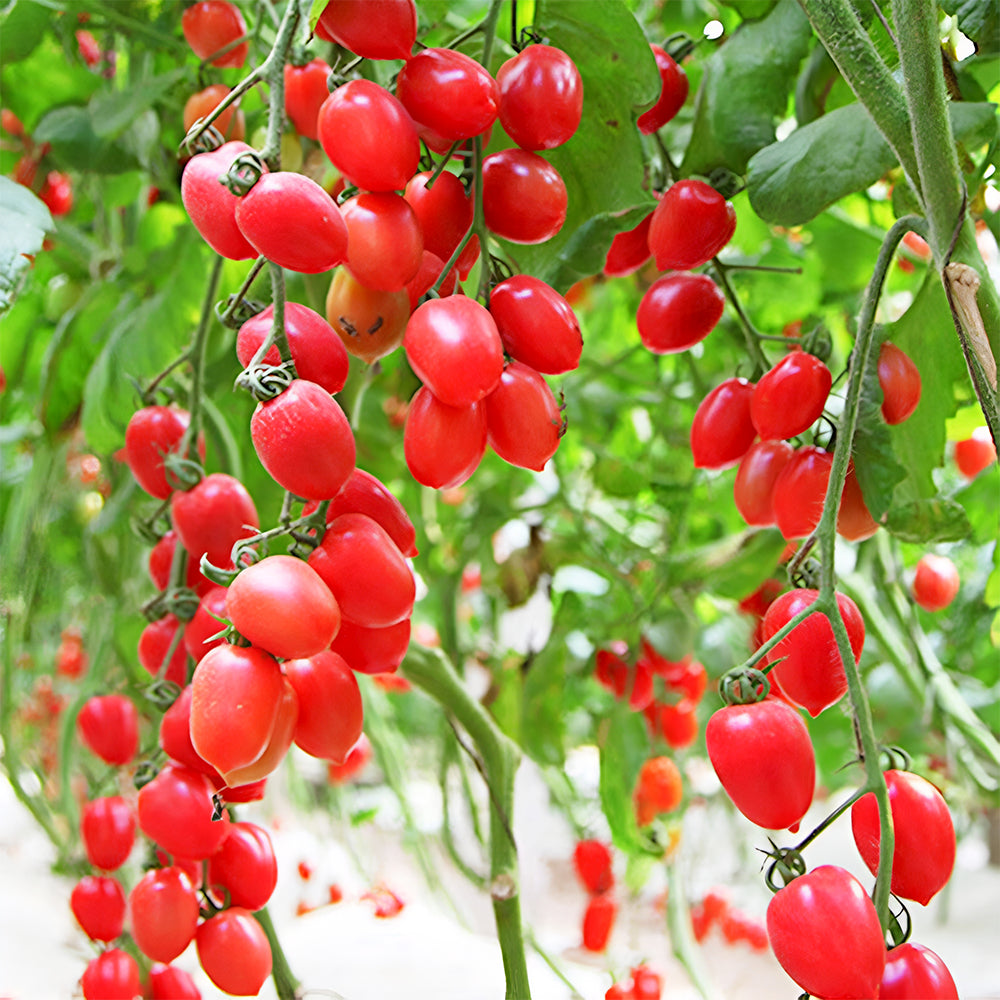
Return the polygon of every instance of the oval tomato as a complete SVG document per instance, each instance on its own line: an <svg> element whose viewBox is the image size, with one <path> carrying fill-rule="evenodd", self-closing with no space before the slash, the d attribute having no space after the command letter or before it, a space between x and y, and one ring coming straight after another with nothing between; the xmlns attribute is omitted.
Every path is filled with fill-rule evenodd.
<svg viewBox="0 0 1000 1000"><path fill-rule="evenodd" d="M176 531L170 528L150 550L148 565L151 580L158 590L166 590L169 584L172 564L178 540ZM195 591L199 596L203 596L217 585L201 574L197 560L192 559L188 553L186 573L186 586Z"/></svg>
<svg viewBox="0 0 1000 1000"><path fill-rule="evenodd" d="M284 666L286 675L298 694L300 710L294 733L294 742L300 749L314 757L342 762L360 737L363 721L363 710L360 691L355 676L345 660L335 652L325 651L307 659L289 660Z"/></svg>
<svg viewBox="0 0 1000 1000"><path fill-rule="evenodd" d="M76 719L77 730L81 739L90 750L104 761L113 766L123 766L132 761L138 750L138 711L131 699L124 695L112 694L101 696L91 696L83 706Z"/></svg>
<svg viewBox="0 0 1000 1000"><path fill-rule="evenodd" d="M618 909L618 905L611 892L591 896L585 910L582 927L582 942L585 949L594 952L602 952L606 950L614 925Z"/></svg>
<svg viewBox="0 0 1000 1000"><path fill-rule="evenodd" d="M921 394L921 380L919 371L911 359L902 350L886 340L880 347L877 368L879 384L883 394L881 410L884 418L888 424L895 425L903 422L911 416L919 403Z"/></svg>
<svg viewBox="0 0 1000 1000"><path fill-rule="evenodd" d="M485 398L488 445L504 460L518 467L541 471L557 449L564 429L563 416L559 405L544 378L531 367L513 360L505 368L498 384Z"/></svg>
<svg viewBox="0 0 1000 1000"><path fill-rule="evenodd" d="M872 516L865 502L852 460L848 468L837 516L837 533L849 541L862 541L877 533L879 525Z"/></svg>
<svg viewBox="0 0 1000 1000"><path fill-rule="evenodd" d="M140 664L153 678L161 678L182 686L186 683L188 670L187 663L187 652L184 642L179 640L178 633L181 624L174 615L168 615L147 624L140 635L137 651L137 657Z"/></svg>
<svg viewBox="0 0 1000 1000"><path fill-rule="evenodd" d="M73 888L70 895L70 907L78 923L90 939L107 942L114 940L122 933L126 910L126 900L122 886L115 877L86 875Z"/></svg>
<svg viewBox="0 0 1000 1000"><path fill-rule="evenodd" d="M959 1000L959 993L947 966L937 954L927 947L908 941L889 951L885 968L878 994L879 1000Z"/></svg>
<svg viewBox="0 0 1000 1000"><path fill-rule="evenodd" d="M574 868L581 883L590 894L597 894L605 892L614 886L614 878L612 868L612 854L609 846L602 841L591 839L577 842L573 855Z"/></svg>
<svg viewBox="0 0 1000 1000"><path fill-rule="evenodd" d="M182 114L182 121L186 134L198 120L209 116L230 93L230 88L222 84L214 84L192 94L185 103ZM212 126L228 141L242 141L245 136L245 118L237 99L223 110L212 122Z"/></svg>
<svg viewBox="0 0 1000 1000"><path fill-rule="evenodd" d="M159 745L170 759L191 769L202 772L214 780L221 781L215 768L201 757L194 748L190 736L190 723L192 692L191 685L187 684L162 717L159 732Z"/></svg>
<svg viewBox="0 0 1000 1000"><path fill-rule="evenodd" d="M172 454L183 460L189 456L186 451L182 454L178 451L181 445L190 421L190 416L187 411L173 406L147 406L135 412L130 419L125 432L125 460L140 487L156 499L167 499L174 492L176 485L165 464L165 459ZM204 440L199 440L200 457L204 461Z"/></svg>
<svg viewBox="0 0 1000 1000"><path fill-rule="evenodd" d="M231 825L230 832L222 846L208 861L206 887L217 898L252 911L258 910L267 904L276 886L278 872L277 863L270 837L265 829L251 822L236 822Z"/></svg>
<svg viewBox="0 0 1000 1000"><path fill-rule="evenodd" d="M756 386L751 402L751 418L762 440L788 439L808 429L822 414L832 383L832 373L818 357L796 349L788 354L761 377Z"/></svg>
<svg viewBox="0 0 1000 1000"><path fill-rule="evenodd" d="M664 756L658 756L646 760L641 767L633 795L637 823L641 827L650 824L659 814L673 811L681 804L683 790L683 785L680 772L673 760Z"/></svg>
<svg viewBox="0 0 1000 1000"><path fill-rule="evenodd" d="M331 0L322 10L316 28L317 36L334 41L358 55L370 59L408 59L417 34L417 18L414 0Z"/></svg>
<svg viewBox="0 0 1000 1000"><path fill-rule="evenodd" d="M224 568L232 566L231 553L235 542L254 535L259 525L258 513L248 491L236 478L224 473L212 473L190 490L173 494L171 498L171 520L180 540L197 566L204 554L212 564Z"/></svg>
<svg viewBox="0 0 1000 1000"><path fill-rule="evenodd" d="M229 825L228 813L223 811L220 820L214 820L213 785L207 775L178 764L166 764L155 778L140 789L138 796L138 824L143 833L169 854L188 859L198 860L206 858L218 850L228 833Z"/></svg>
<svg viewBox="0 0 1000 1000"><path fill-rule="evenodd" d="M209 650L223 644L226 638L221 634L227 626L219 619L226 618L226 600L227 588L215 586L201 598L198 609L193 617L184 627L184 646L187 652L197 664Z"/></svg>
<svg viewBox="0 0 1000 1000"><path fill-rule="evenodd" d="M650 212L635 228L615 234L607 254L602 273L607 277L626 276L640 269L652 256L648 241L648 234L653 212Z"/></svg>
<svg viewBox="0 0 1000 1000"><path fill-rule="evenodd" d="M326 318L340 338L348 353L371 364L394 351L402 342L411 312L409 296L406 290L382 291L366 287L345 268L341 268L334 273L326 300Z"/></svg>
<svg viewBox="0 0 1000 1000"><path fill-rule="evenodd" d="M954 457L956 465L962 475L969 479L974 479L981 472L996 462L997 452L988 427L984 425L976 428L970 437L956 442L954 446Z"/></svg>
<svg viewBox="0 0 1000 1000"><path fill-rule="evenodd" d="M650 48L654 57L661 80L661 91L656 103L637 119L637 125L641 133L648 135L657 131L675 117L685 102L689 91L689 82L686 73L668 53L659 45L651 44Z"/></svg>
<svg viewBox="0 0 1000 1000"><path fill-rule="evenodd" d="M566 218L568 198L565 184L557 168L537 154L516 148L509 148L487 156L483 164L482 174L484 219L488 228L499 237L520 244L535 244L547 241L559 232Z"/></svg>
<svg viewBox="0 0 1000 1000"><path fill-rule="evenodd" d="M215 53L247 35L247 27L239 8L226 0L198 0L200 1L185 9L182 16L182 29L185 39L199 59L206 60ZM222 68L231 67L238 68L244 66L248 52L248 43L244 41L211 61L211 65Z"/></svg>
<svg viewBox="0 0 1000 1000"><path fill-rule="evenodd" d="M228 772L224 775L225 785L233 791L226 801L235 801L251 788L261 783L280 766L292 744L299 712L299 702L297 694L287 677L282 676L282 691L278 702L275 720L269 739L261 754L251 763Z"/></svg>
<svg viewBox="0 0 1000 1000"><path fill-rule="evenodd" d="M422 231L416 213L404 197L392 192L364 192L344 202L342 209L348 232L347 267L359 282L371 289L389 292L402 291L419 270L424 248Z"/></svg>
<svg viewBox="0 0 1000 1000"><path fill-rule="evenodd" d="M731 378L722 382L706 396L699 406L692 423L690 438L695 468L724 468L736 463L746 454L756 435L750 416L750 403L755 385L743 378Z"/></svg>
<svg viewBox="0 0 1000 1000"><path fill-rule="evenodd" d="M201 1000L201 994L190 974L176 966L170 965L154 964L149 973L149 1000Z"/></svg>
<svg viewBox="0 0 1000 1000"><path fill-rule="evenodd" d="M341 656L354 672L368 674L394 673L405 658L411 634L411 620L407 618L401 622L382 628L371 628L344 621L331 645L331 650Z"/></svg>
<svg viewBox="0 0 1000 1000"><path fill-rule="evenodd" d="M815 755L805 722L795 709L778 700L767 700L757 703L726 706L716 711L709 720L705 731L706 747L710 761L724 789L739 811L752 822L767 829L796 829L812 802L816 775Z"/></svg>
<svg viewBox="0 0 1000 1000"><path fill-rule="evenodd" d="M926 552L918 561L911 587L912 596L917 604L926 611L935 612L942 610L952 603L960 588L960 579L957 567L948 557Z"/></svg>
<svg viewBox="0 0 1000 1000"><path fill-rule="evenodd" d="M776 524L785 539L789 540L807 537L817 526L821 518L831 472L833 454L815 446L810 445L798 448L787 462L775 481L773 493L773 506Z"/></svg>
<svg viewBox="0 0 1000 1000"><path fill-rule="evenodd" d="M172 866L147 871L128 895L131 918L131 932L136 944L143 954L154 961L169 963L187 948L194 936L199 918L199 900L190 880L181 868Z"/></svg>
<svg viewBox="0 0 1000 1000"><path fill-rule="evenodd" d="M485 407L481 401L465 407L452 407L441 402L426 386L422 386L410 401L404 428L404 453L407 466L414 478L423 485L438 489L453 488L466 482L476 470L485 452L487 441L487 428Z"/></svg>
<svg viewBox="0 0 1000 1000"><path fill-rule="evenodd" d="M285 111L296 131L302 136L314 140L319 138L318 121L320 109L330 94L327 83L331 68L325 61L319 58L315 58L302 65L286 64L284 68L285 94Z"/></svg>
<svg viewBox="0 0 1000 1000"><path fill-rule="evenodd" d="M720 194L707 184L699 180L685 179L676 182L666 191L653 213L648 236L649 244L659 270L689 270L706 263L726 246L735 231L736 218L733 206Z"/></svg>
<svg viewBox="0 0 1000 1000"><path fill-rule="evenodd" d="M271 972L272 956L269 942L261 925L246 908L230 907L213 915L199 925L195 937L198 957L202 968L214 984L225 993L238 996L256 996Z"/></svg>
<svg viewBox="0 0 1000 1000"><path fill-rule="evenodd" d="M450 258L472 225L474 213L473 201L458 176L447 171L441 172L428 187L432 172L415 173L406 184L404 198L412 207L419 221L423 235L425 249L436 255L443 264Z"/></svg>
<svg viewBox="0 0 1000 1000"><path fill-rule="evenodd" d="M703 340L715 328L724 311L725 297L714 282L707 275L678 272L659 277L644 293L637 312L637 325L643 344L656 354L676 353L688 349Z"/></svg>
<svg viewBox="0 0 1000 1000"><path fill-rule="evenodd" d="M783 441L758 441L751 445L740 461L734 484L734 502L741 515L749 526L766 526L775 524L774 501L774 485L779 475L794 453L792 446Z"/></svg>
<svg viewBox="0 0 1000 1000"><path fill-rule="evenodd" d="M109 796L95 799L84 805L81 816L80 831L88 861L96 868L106 871L112 871L120 867L127 859L135 842L136 818L131 805L122 796Z"/></svg>
<svg viewBox="0 0 1000 1000"><path fill-rule="evenodd" d="M401 503L375 476L357 467L344 486L332 500L327 510L327 524L345 513L361 513L370 517L382 526L405 557L412 557L417 555L415 526Z"/></svg>
<svg viewBox="0 0 1000 1000"><path fill-rule="evenodd" d="M80 983L85 1000L133 1000L137 995L141 995L140 974L139 967L134 958L126 952L116 947L104 951L89 961L83 973Z"/></svg>

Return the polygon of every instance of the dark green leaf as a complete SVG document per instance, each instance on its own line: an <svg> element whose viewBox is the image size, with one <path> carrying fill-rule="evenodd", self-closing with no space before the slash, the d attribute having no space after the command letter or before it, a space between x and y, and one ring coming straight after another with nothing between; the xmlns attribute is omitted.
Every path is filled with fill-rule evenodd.
<svg viewBox="0 0 1000 1000"><path fill-rule="evenodd" d="M61 163L81 171L111 174L132 170L140 166L137 158L126 151L121 145L108 142L95 131L95 123L89 111L83 107L65 107L56 109L45 115L35 130L34 137L38 142L47 142L51 145L53 154Z"/></svg>
<svg viewBox="0 0 1000 1000"><path fill-rule="evenodd" d="M886 527L889 532L906 542L919 543L958 541L965 539L971 534L972 529L964 509L958 502L944 498L937 498L908 502L889 511Z"/></svg>
<svg viewBox="0 0 1000 1000"><path fill-rule="evenodd" d="M3 38L2 49L4 64L10 64L23 60L34 50L41 40L53 16L53 10L33 0L12 0L0 14L0 34Z"/></svg>
<svg viewBox="0 0 1000 1000"><path fill-rule="evenodd" d="M709 545L670 556L660 564L659 571L673 585L695 585L700 589L707 585L717 596L739 599L754 591L774 570L785 544L779 532L773 529L756 530L749 529L738 535L729 536Z"/></svg>
<svg viewBox="0 0 1000 1000"><path fill-rule="evenodd" d="M781 0L765 19L744 24L709 58L695 101L695 120L692 136L681 167L681 175L706 174L717 167L725 166L739 174L743 173L751 157L759 150L774 142L776 124L785 115L790 91L802 60L806 56L813 37L809 23L795 0Z"/></svg>
<svg viewBox="0 0 1000 1000"><path fill-rule="evenodd" d="M776 0L721 0L725 5L737 11L744 20L755 20L765 17L774 7Z"/></svg>
<svg viewBox="0 0 1000 1000"><path fill-rule="evenodd" d="M35 255L41 250L46 231L52 229L53 223L49 210L29 189L16 183L6 176L0 176L0 316L10 307L31 265L28 255Z"/></svg>

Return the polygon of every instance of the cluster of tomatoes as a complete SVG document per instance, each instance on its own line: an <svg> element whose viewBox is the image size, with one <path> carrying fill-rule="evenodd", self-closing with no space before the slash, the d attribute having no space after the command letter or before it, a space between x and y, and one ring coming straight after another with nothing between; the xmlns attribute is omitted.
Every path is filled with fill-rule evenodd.
<svg viewBox="0 0 1000 1000"><path fill-rule="evenodd" d="M767 931L763 924L732 905L725 891L714 889L707 892L702 899L691 908L691 920L693 933L697 941L702 942L710 933L717 926L728 944L744 942L756 951L766 951L768 947Z"/></svg>
<svg viewBox="0 0 1000 1000"><path fill-rule="evenodd" d="M0 128L20 144L24 151L13 168L12 176L15 181L33 190L45 204L54 217L65 216L71 211L74 203L72 181L67 174L54 170L49 170L45 172L40 184L38 182L39 168L50 148L48 143L36 144L26 132L23 124L13 112L4 108L0 120Z"/></svg>

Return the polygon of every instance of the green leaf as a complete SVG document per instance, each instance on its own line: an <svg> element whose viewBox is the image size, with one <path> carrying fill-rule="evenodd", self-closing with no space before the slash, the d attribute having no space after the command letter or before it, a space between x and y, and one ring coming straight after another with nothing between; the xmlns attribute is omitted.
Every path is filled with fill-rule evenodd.
<svg viewBox="0 0 1000 1000"><path fill-rule="evenodd" d="M694 584L700 588L707 584L713 593L721 597L740 599L753 592L773 571L786 544L777 529L749 529L737 535L728 535L717 542L670 556L660 564L659 571L672 585Z"/></svg>
<svg viewBox="0 0 1000 1000"><path fill-rule="evenodd" d="M3 64L10 64L25 59L37 47L53 17L52 10L34 0L12 0L0 14L0 34L3 38Z"/></svg>
<svg viewBox="0 0 1000 1000"><path fill-rule="evenodd" d="M143 80L141 86L118 91L100 92L93 97L88 108L95 134L103 139L118 136L176 84L190 75L186 68L179 68L171 72Z"/></svg>
<svg viewBox="0 0 1000 1000"><path fill-rule="evenodd" d="M946 12L957 17L959 30L975 42L979 55L994 55L1000 52L1000 8L995 0L944 0L941 5Z"/></svg>
<svg viewBox="0 0 1000 1000"><path fill-rule="evenodd" d="M765 17L774 7L776 0L721 0L725 5L737 11L744 20L753 20Z"/></svg>
<svg viewBox="0 0 1000 1000"><path fill-rule="evenodd" d="M681 175L706 174L722 165L742 175L751 156L774 141L776 123L785 116L790 92L801 62L808 52L813 39L811 26L795 0L781 0L764 19L745 23L708 59L695 102L695 119L691 140L680 169Z"/></svg>
<svg viewBox="0 0 1000 1000"><path fill-rule="evenodd" d="M629 710L626 704L618 703L606 724L600 745L600 769L599 790L602 809L609 823L614 844L618 848L629 852L642 851L644 846L637 827L632 796L636 780L649 751L649 743L642 715Z"/></svg>
<svg viewBox="0 0 1000 1000"><path fill-rule="evenodd" d="M764 147L750 159L748 174L748 188L752 207L761 217L774 224L789 226L804 224L845 195L868 188L896 164L895 156L863 106L856 103L835 110L796 130L784 140ZM961 141L972 144L986 140L996 128L996 106L992 104L953 103L949 108L955 135Z"/></svg>
<svg viewBox="0 0 1000 1000"><path fill-rule="evenodd" d="M114 174L136 169L139 165L138 159L120 145L109 142L96 131L95 122L88 108L75 106L56 109L46 114L35 129L34 138L39 142L47 142L51 145L53 154L60 162L82 172L87 171L106 174Z"/></svg>
<svg viewBox="0 0 1000 1000"><path fill-rule="evenodd" d="M41 250L46 231L53 229L53 220L46 205L32 193L30 189L13 181L5 176L0 176L0 316L10 308L32 263L28 255L35 255Z"/></svg>
<svg viewBox="0 0 1000 1000"><path fill-rule="evenodd" d="M647 39L626 5L610 0L549 0L538 4L534 22L536 29L573 58L584 84L583 118L575 135L561 147L544 154L564 179L568 196L567 219L555 238L537 246L503 245L520 270L538 276L563 292L578 279L599 272L614 234L635 226L656 204L643 185L645 165L640 134L633 123L638 112L655 102L659 92L659 77Z"/></svg>
<svg viewBox="0 0 1000 1000"><path fill-rule="evenodd" d="M886 528L889 532L905 542L919 543L958 541L968 538L973 531L964 509L958 502L944 498L917 500L895 507L889 511Z"/></svg>

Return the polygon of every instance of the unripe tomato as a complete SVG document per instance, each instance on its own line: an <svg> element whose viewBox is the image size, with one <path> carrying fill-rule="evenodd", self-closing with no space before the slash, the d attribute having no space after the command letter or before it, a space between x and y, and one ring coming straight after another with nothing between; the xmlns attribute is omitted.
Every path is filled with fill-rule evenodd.
<svg viewBox="0 0 1000 1000"><path fill-rule="evenodd" d="M391 292L372 289L362 283L344 266L334 272L326 300L326 318L340 338L348 353L371 364L393 352L402 342L411 312L409 297L405 289Z"/></svg>
<svg viewBox="0 0 1000 1000"><path fill-rule="evenodd" d="M948 968L937 954L925 946L908 941L889 951L886 964L878 994L879 1000L959 1000L959 993Z"/></svg>
<svg viewBox="0 0 1000 1000"><path fill-rule="evenodd" d="M204 478L197 486L185 492L175 492L171 498L171 519L180 540L195 563L199 564L204 554L212 564L225 568L231 566L231 550L238 540L252 536L260 523L254 503L245 487L236 478L224 473L212 473Z"/></svg>
<svg viewBox="0 0 1000 1000"><path fill-rule="evenodd" d="M779 440L791 438L808 429L821 415L832 385L832 373L818 357L796 349L788 354L759 379L751 401L751 418L760 437L765 440Z"/></svg>
<svg viewBox="0 0 1000 1000"><path fill-rule="evenodd" d="M783 441L758 441L751 445L740 461L734 484L734 499L736 507L748 525L765 526L775 524L774 502L774 485L779 475L794 453L792 446Z"/></svg>
<svg viewBox="0 0 1000 1000"><path fill-rule="evenodd" d="M131 852L135 838L136 818L132 806L122 796L109 796L92 800L83 807L80 828L81 835L88 861L96 868L112 872L123 864Z"/></svg>
<svg viewBox="0 0 1000 1000"><path fill-rule="evenodd" d="M383 628L371 628L344 621L331 645L331 650L343 657L352 670L358 673L372 674L395 673L405 657L411 636L411 619L407 618L400 622Z"/></svg>
<svg viewBox="0 0 1000 1000"><path fill-rule="evenodd" d="M132 700L125 695L112 694L101 696L92 696L82 707L76 721L77 729L81 739L93 753L111 766L123 766L132 761L138 750L138 711Z"/></svg>
<svg viewBox="0 0 1000 1000"><path fill-rule="evenodd" d="M752 822L767 829L796 829L812 802L816 775L815 755L805 722L795 709L780 701L769 699L751 704L726 706L716 711L709 720L705 732L708 756L724 789L739 811Z"/></svg>
<svg viewBox="0 0 1000 1000"><path fill-rule="evenodd" d="M920 401L921 391L921 380L919 371L911 359L902 350L886 340L880 347L877 367L879 383L883 394L882 413L887 423L891 425L902 423L912 415Z"/></svg>
<svg viewBox="0 0 1000 1000"><path fill-rule="evenodd" d="M300 710L294 733L295 744L306 753L319 758L342 762L360 737L363 721L363 709L359 687L351 668L341 656L331 651L325 651L309 658L290 660L284 664L286 676L298 694Z"/></svg>
<svg viewBox="0 0 1000 1000"><path fill-rule="evenodd" d="M387 192L402 190L417 170L420 156L419 139L412 120L400 101L377 83L364 79L356 79L347 82L328 95L319 113L318 124L319 140L334 166L354 185L366 191Z"/></svg>
<svg viewBox="0 0 1000 1000"><path fill-rule="evenodd" d="M154 961L170 963L184 951L194 937L199 917L199 900L190 880L181 868L173 866L149 870L133 888L129 896L132 935L138 947L146 956Z"/></svg>
<svg viewBox="0 0 1000 1000"><path fill-rule="evenodd" d="M416 38L417 18L414 0L330 0L320 15L316 28L318 36L337 43L358 55L370 59L408 59Z"/></svg>
<svg viewBox="0 0 1000 1000"><path fill-rule="evenodd" d="M343 410L328 392L314 383L297 378L283 393L257 405L251 420L251 437L257 454L266 470L283 487L301 499L331 499L347 481L355 467L356 450L353 432Z"/></svg>
<svg viewBox="0 0 1000 1000"><path fill-rule="evenodd" d="M139 967L134 958L126 952L116 947L104 951L89 961L83 973L80 983L85 1000L133 1000L141 991Z"/></svg>
<svg viewBox="0 0 1000 1000"><path fill-rule="evenodd" d="M503 345L495 323L488 310L473 299L462 296L453 296L448 298L431 300L416 308L407 325L403 343L409 363L417 375L442 403L455 407L468 406L481 400L496 388L503 372Z"/></svg>
<svg viewBox="0 0 1000 1000"><path fill-rule="evenodd" d="M659 270L690 270L708 262L730 241L735 230L736 218L733 206L720 194L707 184L699 180L685 179L676 182L665 193L654 211L648 235L649 245Z"/></svg>
<svg viewBox="0 0 1000 1000"><path fill-rule="evenodd" d="M187 457L187 453L182 454L178 451L190 422L190 414L179 407L154 405L144 407L134 413L130 419L125 432L125 454L126 462L141 488L158 499L167 499L177 487L165 464L165 457L175 455L182 459ZM199 440L200 457L204 460L204 441Z"/></svg>
<svg viewBox="0 0 1000 1000"><path fill-rule="evenodd" d="M709 393L699 406L692 423L690 438L695 468L724 468L736 463L746 454L756 435L750 416L750 404L755 385L743 378L732 378L724 381Z"/></svg>
<svg viewBox="0 0 1000 1000"><path fill-rule="evenodd" d="M948 557L926 552L917 563L911 589L914 600L922 609L932 612L940 611L950 605L960 589L960 578L957 568Z"/></svg>
<svg viewBox="0 0 1000 1000"><path fill-rule="evenodd" d="M326 584L305 561L291 556L276 554L265 558L241 571L227 590L225 603L226 615L237 630L254 645L281 659L310 656L328 647L340 624L340 611L336 601Z"/></svg>
<svg viewBox="0 0 1000 1000"><path fill-rule="evenodd" d="M196 92L189 97L185 104L182 115L184 129L187 133L197 121L208 116L230 92L230 88L222 84L213 84L200 91ZM241 141L245 138L245 119L238 100L222 111L211 124L226 140Z"/></svg>
<svg viewBox="0 0 1000 1000"><path fill-rule="evenodd" d="M637 123L640 132L647 135L654 133L674 118L685 102L689 91L689 83L686 73L668 53L659 45L651 44L650 48L654 56L661 80L661 92L655 104L638 118Z"/></svg>
<svg viewBox="0 0 1000 1000"><path fill-rule="evenodd" d="M453 488L466 482L476 470L485 452L487 441L487 428L485 407L481 401L464 407L453 407L441 402L426 386L422 386L410 402L404 428L404 454L408 469L417 481L426 486L439 489Z"/></svg>
<svg viewBox="0 0 1000 1000"><path fill-rule="evenodd" d="M238 996L256 996L271 972L272 960L270 945L262 927L249 910L241 907L229 907L213 915L199 925L196 934L196 943L199 962L211 981L223 992Z"/></svg>
<svg viewBox="0 0 1000 1000"><path fill-rule="evenodd" d="M566 218L568 198L565 184L557 168L537 154L516 148L509 148L485 157L482 174L484 216L487 227L499 237L520 244L538 244L550 239L560 231Z"/></svg>
<svg viewBox="0 0 1000 1000"><path fill-rule="evenodd" d="M488 444L503 460L518 467L541 471L557 449L564 429L562 412L545 379L531 367L513 360L505 368L498 384L485 398Z"/></svg>
<svg viewBox="0 0 1000 1000"><path fill-rule="evenodd" d="M196 860L206 858L218 850L228 834L229 815L224 810L220 819L214 821L213 784L206 775L178 764L166 764L155 778L140 789L138 796L138 824L143 833L169 854Z"/></svg>
<svg viewBox="0 0 1000 1000"><path fill-rule="evenodd" d="M342 209L348 232L347 267L360 283L372 289L391 292L402 291L419 270L424 249L423 237L417 217L409 203L398 194L390 192L366 192L349 199L343 204Z"/></svg>
<svg viewBox="0 0 1000 1000"><path fill-rule="evenodd" d="M259 910L267 904L276 886L278 872L276 859L270 837L264 828L252 822L236 822L231 825L230 832L222 846L208 861L206 887L216 898L223 900L227 898L230 905L243 907L251 911Z"/></svg>
<svg viewBox="0 0 1000 1000"><path fill-rule="evenodd" d="M301 273L312 274L325 272L344 262L348 255L348 230L337 204L323 188L309 177L288 171L264 174L244 197L238 200L235 209L235 220L242 234L258 253L284 268Z"/></svg>
<svg viewBox="0 0 1000 1000"><path fill-rule="evenodd" d="M489 302L489 311L495 322L505 350L514 360L521 362L544 374L559 374L578 368L583 342L578 319L568 301L548 284L530 275L518 274L502 281L492 289Z"/></svg>
<svg viewBox="0 0 1000 1000"><path fill-rule="evenodd" d="M773 506L776 524L785 539L789 540L807 537L817 526L821 518L834 455L818 447L809 445L797 449L787 462L775 481L773 493Z"/></svg>
<svg viewBox="0 0 1000 1000"><path fill-rule="evenodd" d="M124 891L118 880L110 876L85 875L74 887L70 895L70 907L77 922L91 940L112 941L122 933L126 910L126 901Z"/></svg>
<svg viewBox="0 0 1000 1000"><path fill-rule="evenodd" d="M678 272L659 277L645 292L637 310L637 325L643 344L656 354L676 353L688 349L701 341L715 328L724 311L725 299L721 291L707 275Z"/></svg>
<svg viewBox="0 0 1000 1000"><path fill-rule="evenodd" d="M499 92L499 116L502 127L520 148L533 151L555 148L569 140L577 130L582 116L583 96L583 83L573 59L559 48L543 44L529 46L503 64L497 72L496 82Z"/></svg>
<svg viewBox="0 0 1000 1000"><path fill-rule="evenodd" d="M185 39L199 59L203 60L247 34L247 28L241 12L236 5L225 0L201 0L185 10L182 16L182 28ZM218 67L242 67L247 59L248 42L243 42L224 54L212 60L211 65Z"/></svg>
<svg viewBox="0 0 1000 1000"><path fill-rule="evenodd" d="M302 136L314 140L319 139L318 120L321 107L330 94L326 83L332 68L321 58L315 58L300 67L289 63L284 66L285 90L285 111L297 132Z"/></svg>

